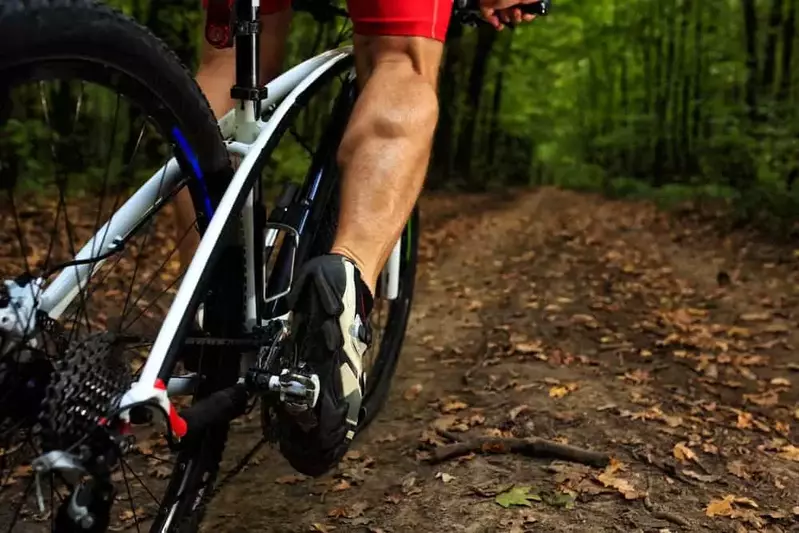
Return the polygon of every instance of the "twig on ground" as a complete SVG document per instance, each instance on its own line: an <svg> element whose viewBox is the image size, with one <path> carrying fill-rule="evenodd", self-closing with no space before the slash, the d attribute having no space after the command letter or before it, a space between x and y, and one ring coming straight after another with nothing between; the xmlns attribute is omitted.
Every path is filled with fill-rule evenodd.
<svg viewBox="0 0 799 533"><path fill-rule="evenodd" d="M532 457L552 457L597 467L603 467L609 464L610 458L609 454L593 451L538 438L505 438L483 437L438 448L434 450L430 462L437 463L472 453L484 453L493 454L516 453Z"/></svg>
<svg viewBox="0 0 799 533"><path fill-rule="evenodd" d="M462 442L463 438L459 435L453 432L437 428L435 430L437 434L455 443Z"/></svg>
<svg viewBox="0 0 799 533"><path fill-rule="evenodd" d="M655 519L665 520L683 527L690 528L692 524L690 521L678 514L667 511L657 510L647 494L644 498L643 501L645 507Z"/></svg>

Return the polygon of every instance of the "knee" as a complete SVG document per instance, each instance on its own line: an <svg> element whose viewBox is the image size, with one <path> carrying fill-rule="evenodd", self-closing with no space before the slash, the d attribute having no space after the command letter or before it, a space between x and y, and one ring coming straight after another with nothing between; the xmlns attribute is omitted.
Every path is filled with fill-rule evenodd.
<svg viewBox="0 0 799 533"><path fill-rule="evenodd" d="M439 106L434 81L403 64L389 63L376 65L360 96L348 127L339 149L338 160L340 165L346 165L360 145L371 141L395 140L404 144L409 151L428 150L438 120Z"/></svg>

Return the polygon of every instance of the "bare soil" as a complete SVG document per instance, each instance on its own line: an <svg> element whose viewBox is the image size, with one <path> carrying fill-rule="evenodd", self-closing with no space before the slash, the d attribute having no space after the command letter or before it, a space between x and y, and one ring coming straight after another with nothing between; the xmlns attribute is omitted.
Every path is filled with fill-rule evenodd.
<svg viewBox="0 0 799 533"><path fill-rule="evenodd" d="M210 532L534 532L799 531L799 448L795 448L799 359L794 354L799 306L799 255L790 248L767 245L750 233L720 234L712 220L691 213L665 214L648 204L610 201L595 196L543 189L495 196L430 196L423 200L423 261L410 325L389 403L373 425L360 435L349 454L333 472L315 480L296 475L275 450L264 450L213 500L204 529ZM613 458L606 468L503 451L501 446L484 446L473 453L434 464L431 460L440 448L481 436L544 438L609 454ZM231 468L261 436L257 413L235 425L224 467Z"/></svg>

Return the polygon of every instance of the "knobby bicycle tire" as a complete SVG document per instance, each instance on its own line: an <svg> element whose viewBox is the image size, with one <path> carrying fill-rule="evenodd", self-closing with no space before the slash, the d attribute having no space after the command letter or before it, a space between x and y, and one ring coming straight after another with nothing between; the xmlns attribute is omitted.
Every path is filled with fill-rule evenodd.
<svg viewBox="0 0 799 533"><path fill-rule="evenodd" d="M19 80L34 81L60 74L67 68L77 69L81 79L116 89L138 105L176 146L176 155L184 173L195 178L188 183L196 208L201 232L210 220L207 206L216 207L232 175L229 160L217 124L202 93L189 73L171 50L148 30L120 12L88 0L7 0L0 3L0 31L5 43L0 49L0 108L5 105L3 88ZM204 511L204 498L212 492L228 433L228 423L208 429L206 437L188 444L178 455L164 501L174 504L173 513L161 506L152 530L189 533L197 530ZM244 271L241 249L227 244L216 264L224 276L211 276L214 284L202 288L205 298L205 322L212 325L206 331L212 336L229 337L239 334L242 326ZM233 358L223 358L220 349L212 348L204 351L199 370L205 379L193 396L195 400L234 383L238 375L238 365ZM198 185L197 173L203 173L205 185ZM176 138L175 128L181 133L187 147ZM178 333L185 337L188 331Z"/></svg>

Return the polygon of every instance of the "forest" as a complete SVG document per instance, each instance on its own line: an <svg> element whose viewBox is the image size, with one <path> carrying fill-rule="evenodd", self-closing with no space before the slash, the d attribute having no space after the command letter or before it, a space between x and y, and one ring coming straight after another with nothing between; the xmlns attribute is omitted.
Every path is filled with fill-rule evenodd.
<svg viewBox="0 0 799 533"><path fill-rule="evenodd" d="M799 59L796 19L799 0L599 0L592 2L555 0L550 16L498 33L488 26L471 27L452 22L440 80L440 119L427 186L431 189L483 190L522 185L552 185L598 191L615 196L652 197L670 203L696 198L717 200L730 207L739 223L762 222L772 230L789 233L799 212L799 196L794 187L799 171ZM199 1L110 0L163 38L193 70L197 67L203 17ZM319 22L306 13L297 13L285 65L291 66L341 41L343 20ZM280 155L291 169L294 155Z"/></svg>
<svg viewBox="0 0 799 533"><path fill-rule="evenodd" d="M799 81L799 58L796 26L797 0L725 0L706 3L698 0L603 0L592 2L557 0L549 17L499 33L486 26L474 28L451 23L440 85L441 114L428 186L479 189L525 184L553 184L625 195L656 195L669 200L700 196L731 200L740 216L774 224L794 217L799 198L793 187L799 172ZM163 3L124 0L128 10L171 44L188 64L196 65L201 13L193 0ZM287 62L293 65L333 42L338 34L337 23L318 24L306 14L297 14Z"/></svg>

